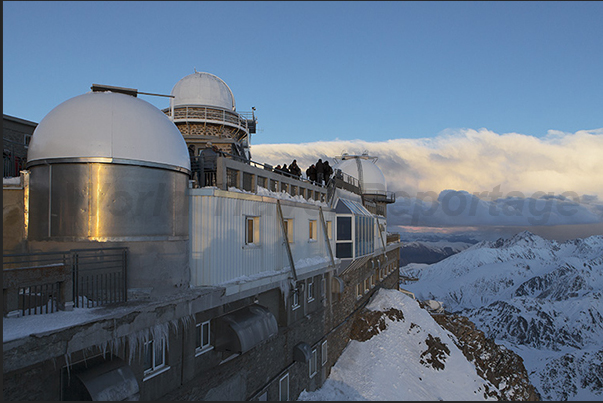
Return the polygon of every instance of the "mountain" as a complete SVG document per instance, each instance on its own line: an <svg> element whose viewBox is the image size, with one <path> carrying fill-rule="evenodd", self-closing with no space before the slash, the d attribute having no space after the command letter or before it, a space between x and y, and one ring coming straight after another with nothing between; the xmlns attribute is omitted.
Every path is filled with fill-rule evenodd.
<svg viewBox="0 0 603 403"><path fill-rule="evenodd" d="M530 374L530 379L544 400L602 400L603 393L603 236L593 236L561 243L545 239L525 231L507 239L480 242L433 265L411 265L401 268L401 274L419 279L402 287L414 293L418 300L434 299L443 302L445 310L467 316L485 335L519 354Z"/></svg>
<svg viewBox="0 0 603 403"><path fill-rule="evenodd" d="M430 264L438 262L463 250L471 246L473 244L467 242L423 241L412 241L414 242L404 243L400 250L401 267L413 263L417 263Z"/></svg>
<svg viewBox="0 0 603 403"><path fill-rule="evenodd" d="M537 400L537 396L527 379L528 375L518 355L489 341L464 317L441 315L438 322L414 299L397 290L380 289L372 298L366 308L357 315L351 326L350 340L321 388L314 391L303 391L297 400L315 401L382 400L402 401L413 400L456 400L463 401L486 400Z"/></svg>

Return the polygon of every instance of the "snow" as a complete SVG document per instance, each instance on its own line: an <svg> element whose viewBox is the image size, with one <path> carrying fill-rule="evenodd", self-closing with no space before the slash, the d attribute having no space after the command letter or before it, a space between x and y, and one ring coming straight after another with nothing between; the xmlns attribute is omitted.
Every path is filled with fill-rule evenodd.
<svg viewBox="0 0 603 403"><path fill-rule="evenodd" d="M21 178L19 177L4 177L3 180L3 185L6 186L21 186Z"/></svg>
<svg viewBox="0 0 603 403"><path fill-rule="evenodd" d="M393 308L401 310L405 318L399 322L386 319L387 325L386 329L365 342L351 340L332 369L330 375L321 388L313 392L303 391L297 400L317 401L350 400L460 400L464 401L487 400L496 400L484 396L486 385L492 390L497 390L492 384L478 376L474 365L468 361L454 343L449 333L440 327L426 311L420 308L416 301L397 290L387 289L379 289L367 306L368 310L383 311ZM450 356L446 357L444 369L440 370L421 364L421 356L427 349L425 341L429 335L440 338L450 351Z"/></svg>
<svg viewBox="0 0 603 403"><path fill-rule="evenodd" d="M601 337L603 327L603 235L562 242L550 241L525 231L509 239L492 242L482 242L432 265L410 265L400 268L400 274L420 279L415 282L405 284L404 288L414 293L419 300L434 299L443 301L447 310L465 315L490 338L521 355L529 374L531 383L537 388L543 400L601 400L603 393L600 383L603 373L593 369L602 367L603 354Z"/></svg>

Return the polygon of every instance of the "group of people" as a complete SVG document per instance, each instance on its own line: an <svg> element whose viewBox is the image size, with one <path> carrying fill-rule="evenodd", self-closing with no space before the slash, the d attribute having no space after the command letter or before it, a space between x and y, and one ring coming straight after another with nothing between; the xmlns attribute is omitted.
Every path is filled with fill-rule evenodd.
<svg viewBox="0 0 603 403"><path fill-rule="evenodd" d="M322 161L322 159L318 159L316 163L311 165L305 172L308 180L319 185L327 184L333 172L333 170L328 161ZM302 170L298 165L296 160L294 159L288 167L287 164L274 166L274 172L283 174L287 174L296 178L300 178L302 174Z"/></svg>
<svg viewBox="0 0 603 403"><path fill-rule="evenodd" d="M325 186L327 184L330 178L333 173L333 170L328 161L326 159L323 163L322 159L318 159L316 163L311 165L306 171L306 175L309 180L322 186L324 181Z"/></svg>
<svg viewBox="0 0 603 403"><path fill-rule="evenodd" d="M301 177L302 173L301 168L297 165L297 161L296 162L295 158L287 168L287 164L283 164L283 166L277 165L274 169L275 172L280 173L290 174L290 175L298 178Z"/></svg>

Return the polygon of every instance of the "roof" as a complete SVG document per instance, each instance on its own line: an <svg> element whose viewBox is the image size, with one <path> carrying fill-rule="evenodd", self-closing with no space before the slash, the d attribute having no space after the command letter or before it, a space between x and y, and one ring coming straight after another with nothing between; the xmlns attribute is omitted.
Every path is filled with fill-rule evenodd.
<svg viewBox="0 0 603 403"><path fill-rule="evenodd" d="M33 133L28 152L28 163L38 160L65 159L74 158L82 160L93 158L108 158L164 165L190 170L190 158L186 144L180 132L171 120L155 106L139 98L118 93L108 92L90 92L70 99L57 106L44 117Z"/></svg>
<svg viewBox="0 0 603 403"><path fill-rule="evenodd" d="M185 106L211 106L232 111L236 110L235 100L232 92L226 83L221 79L213 74L202 72L196 72L183 78L177 82L173 88L171 93L174 97L173 102L174 107Z"/></svg>

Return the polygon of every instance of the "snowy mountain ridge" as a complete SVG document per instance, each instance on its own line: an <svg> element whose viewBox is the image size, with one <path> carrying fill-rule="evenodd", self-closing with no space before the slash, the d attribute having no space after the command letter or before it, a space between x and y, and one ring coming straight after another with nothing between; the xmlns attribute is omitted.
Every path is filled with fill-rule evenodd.
<svg viewBox="0 0 603 403"><path fill-rule="evenodd" d="M420 280L402 287L413 292L419 300L432 299L442 301L446 310L469 317L485 334L522 355L533 382L545 400L572 400L576 399L599 400L603 395L603 285L603 236L595 236L558 243L524 231L508 239L481 242L432 265L412 265L401 269L401 273Z"/></svg>

